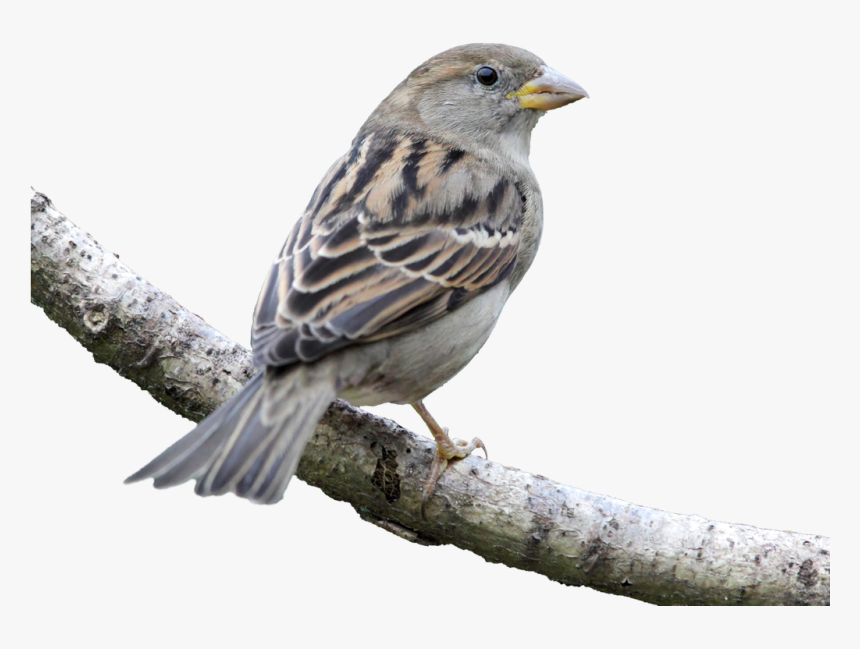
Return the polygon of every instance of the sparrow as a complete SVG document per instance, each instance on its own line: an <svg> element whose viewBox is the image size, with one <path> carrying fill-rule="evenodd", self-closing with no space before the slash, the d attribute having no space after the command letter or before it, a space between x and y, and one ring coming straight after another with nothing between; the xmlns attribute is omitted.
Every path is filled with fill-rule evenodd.
<svg viewBox="0 0 860 649"><path fill-rule="evenodd" d="M130 483L154 477L154 487L167 488L195 479L197 495L232 493L258 503L272 504L281 500L308 440L330 403L338 397L358 406L386 403L411 404L436 438L437 450L424 487L421 510L423 517L438 478L450 462L485 447L481 440L452 439L428 412L422 400L462 370L487 341L506 302L533 262L541 236L543 217L541 192L528 160L532 130L545 112L589 96L581 87L526 50L499 44L470 44L443 51L416 68L377 107L358 132L348 152L329 169L272 264L256 304L251 335L254 364L263 368L234 396L173 445L125 481Z"/></svg>

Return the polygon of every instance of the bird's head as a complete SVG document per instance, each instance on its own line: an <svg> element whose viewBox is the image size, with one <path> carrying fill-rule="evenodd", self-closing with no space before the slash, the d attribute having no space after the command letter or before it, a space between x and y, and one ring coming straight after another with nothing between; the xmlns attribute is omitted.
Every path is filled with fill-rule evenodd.
<svg viewBox="0 0 860 649"><path fill-rule="evenodd" d="M501 44L472 44L452 48L433 57L414 70L378 107L362 131L371 130L388 122L399 128L412 127L440 138L480 148L487 147L514 159L527 158L531 131L540 116L546 112L589 96L584 89L568 78L545 65L541 59L526 50Z"/></svg>

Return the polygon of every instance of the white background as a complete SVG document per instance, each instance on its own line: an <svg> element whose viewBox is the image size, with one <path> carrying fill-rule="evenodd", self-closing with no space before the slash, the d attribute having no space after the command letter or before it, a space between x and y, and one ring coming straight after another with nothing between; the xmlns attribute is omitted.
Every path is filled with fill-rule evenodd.
<svg viewBox="0 0 860 649"><path fill-rule="evenodd" d="M466 370L426 401L436 417L460 437L482 436L493 460L635 503L719 520L830 536L842 516L838 494L853 489L858 386L857 19L852 3L592 3L434 2L301 6L285 3L54 4L11 18L15 38L4 59L22 73L6 125L21 237L30 184L143 276L240 343L247 345L251 311L268 264L322 176L379 101L413 68L440 50L466 42L500 41L527 48L587 89L592 98L547 115L534 131L531 161L544 193L546 226L540 254L483 351ZM259 508L232 497L198 499L189 485L163 492L121 480L192 427L88 355L37 308L27 304L24 247L17 241L14 321L8 335L5 397L13 407L4 431L4 589L15 601L3 606L14 647L84 643L88 646L313 646L317 643L513 646L517 644L733 643L739 639L799 642L809 633L827 642L827 629L772 612L715 624L693 613L658 619L654 607L491 564L459 549L416 547L361 521L353 510L294 480L281 505ZM419 432L424 429L410 408L391 406L376 410Z"/></svg>

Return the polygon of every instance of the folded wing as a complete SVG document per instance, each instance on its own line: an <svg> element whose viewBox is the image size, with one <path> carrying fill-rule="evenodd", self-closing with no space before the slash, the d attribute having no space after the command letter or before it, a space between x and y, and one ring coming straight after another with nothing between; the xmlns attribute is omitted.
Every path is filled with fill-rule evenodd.
<svg viewBox="0 0 860 649"><path fill-rule="evenodd" d="M272 367L314 361L346 345L377 340L405 332L440 317L502 280L516 263L524 201L514 182L462 151L438 143L396 134L370 134L355 143L350 153L335 164L318 187L303 217L296 223L265 282L255 312L252 340L255 363Z"/></svg>

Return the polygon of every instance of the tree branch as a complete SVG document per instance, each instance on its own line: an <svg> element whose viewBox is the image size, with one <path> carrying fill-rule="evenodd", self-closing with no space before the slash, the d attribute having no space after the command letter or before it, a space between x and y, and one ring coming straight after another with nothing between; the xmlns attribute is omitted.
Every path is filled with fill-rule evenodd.
<svg viewBox="0 0 860 649"><path fill-rule="evenodd" d="M659 604L830 605L830 541L828 537L760 529L649 509L571 487L472 456L453 464L440 480L424 521L420 515L421 490L435 450L432 442L393 423L336 400L321 421L299 465L297 476L335 499L348 501L364 519L410 541L427 544L452 544L508 566L540 573L560 583L591 588ZM60 213L44 194L35 193L31 201L31 301L103 362L150 393L159 403L197 422L231 396L254 373L249 353L140 277Z"/></svg>

